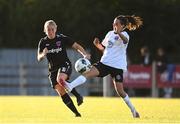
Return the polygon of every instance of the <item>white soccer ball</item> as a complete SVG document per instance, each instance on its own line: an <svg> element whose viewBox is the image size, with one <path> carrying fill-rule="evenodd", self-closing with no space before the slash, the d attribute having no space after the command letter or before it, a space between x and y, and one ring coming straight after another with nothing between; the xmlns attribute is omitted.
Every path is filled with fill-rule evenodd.
<svg viewBox="0 0 180 124"><path fill-rule="evenodd" d="M90 61L87 59L85 58L82 58L78 59L75 63L75 70L80 73L82 74L87 72L90 71L91 65Z"/></svg>

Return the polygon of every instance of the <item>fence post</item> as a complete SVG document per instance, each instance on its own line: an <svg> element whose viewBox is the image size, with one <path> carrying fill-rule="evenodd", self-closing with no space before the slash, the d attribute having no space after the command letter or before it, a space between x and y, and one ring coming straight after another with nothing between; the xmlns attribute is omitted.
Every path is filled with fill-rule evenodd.
<svg viewBox="0 0 180 124"><path fill-rule="evenodd" d="M152 97L158 97L159 95L159 93L157 85L156 71L157 70L156 67L156 63L155 60L152 64Z"/></svg>
<svg viewBox="0 0 180 124"><path fill-rule="evenodd" d="M25 86L27 83L26 76L25 78L26 72L25 65L22 63L20 63L19 68L19 79L20 83L19 81L20 85L20 95L27 95L27 90Z"/></svg>
<svg viewBox="0 0 180 124"><path fill-rule="evenodd" d="M41 73L44 75L46 75L48 78L48 70L47 66L43 65L43 68ZM48 94L49 92L47 87L46 87L42 87L43 95L50 95ZM42 79L44 85L45 84L49 84L48 81L48 79L47 78L43 79L45 78Z"/></svg>
<svg viewBox="0 0 180 124"><path fill-rule="evenodd" d="M112 95L111 90L111 79L110 75L107 75L107 76L103 78L103 95L104 97L111 96Z"/></svg>

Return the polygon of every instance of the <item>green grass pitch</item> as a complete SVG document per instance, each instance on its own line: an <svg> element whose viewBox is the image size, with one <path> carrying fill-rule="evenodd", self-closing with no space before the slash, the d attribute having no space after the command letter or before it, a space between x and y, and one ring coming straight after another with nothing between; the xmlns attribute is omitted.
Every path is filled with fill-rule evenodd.
<svg viewBox="0 0 180 124"><path fill-rule="evenodd" d="M55 96L47 96L49 97L43 96L0 96L0 124L52 124L73 123L71 124L80 123L89 123L93 124L102 123L110 123L108 124L115 123L113 124L122 123L180 123L180 99L167 99L145 98L131 98L132 103L135 105L141 116L141 119L134 119L131 114L128 108L122 99L118 97L110 97L106 98L102 97L84 97L84 103L80 106L76 105L76 100L73 96L73 100L78 109L81 112L82 116L81 118L76 118L72 112L64 105L59 97Z"/></svg>

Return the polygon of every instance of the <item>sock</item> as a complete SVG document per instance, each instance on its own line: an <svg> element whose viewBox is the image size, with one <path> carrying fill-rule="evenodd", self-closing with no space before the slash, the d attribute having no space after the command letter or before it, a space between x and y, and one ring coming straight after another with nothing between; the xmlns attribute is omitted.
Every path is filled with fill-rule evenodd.
<svg viewBox="0 0 180 124"><path fill-rule="evenodd" d="M77 97L77 98L81 96L74 87L71 91L72 94L76 97Z"/></svg>
<svg viewBox="0 0 180 124"><path fill-rule="evenodd" d="M130 109L132 113L135 109L135 108L132 104L129 98L128 94L126 94L126 95L123 99L129 108L130 108Z"/></svg>
<svg viewBox="0 0 180 124"><path fill-rule="evenodd" d="M68 108L74 113L77 115L78 113L79 115L79 113L76 108L72 100L68 94L67 93L65 94L62 96L61 96L63 101Z"/></svg>
<svg viewBox="0 0 180 124"><path fill-rule="evenodd" d="M81 96L74 87L70 92L77 98ZM65 82L69 83L71 82L67 81Z"/></svg>
<svg viewBox="0 0 180 124"><path fill-rule="evenodd" d="M86 82L86 80L87 80L85 76L81 75L78 77L70 83L69 82L69 87L72 89Z"/></svg>

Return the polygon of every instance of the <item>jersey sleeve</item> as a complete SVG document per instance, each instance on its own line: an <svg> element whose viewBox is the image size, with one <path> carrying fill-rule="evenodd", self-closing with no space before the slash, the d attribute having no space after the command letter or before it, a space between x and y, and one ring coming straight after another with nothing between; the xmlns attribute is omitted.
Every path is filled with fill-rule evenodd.
<svg viewBox="0 0 180 124"><path fill-rule="evenodd" d="M63 35L63 36L65 40L65 44L66 46L70 46L71 47L75 42L73 39L67 36Z"/></svg>
<svg viewBox="0 0 180 124"><path fill-rule="evenodd" d="M123 31L122 33L129 41L129 36L127 32L125 31Z"/></svg>
<svg viewBox="0 0 180 124"><path fill-rule="evenodd" d="M38 53L43 52L43 50L45 47L43 40L42 38L39 42L38 47Z"/></svg>
<svg viewBox="0 0 180 124"><path fill-rule="evenodd" d="M110 34L110 30L106 35L101 44L105 47L106 45L107 47L107 42L108 44L107 39Z"/></svg>

